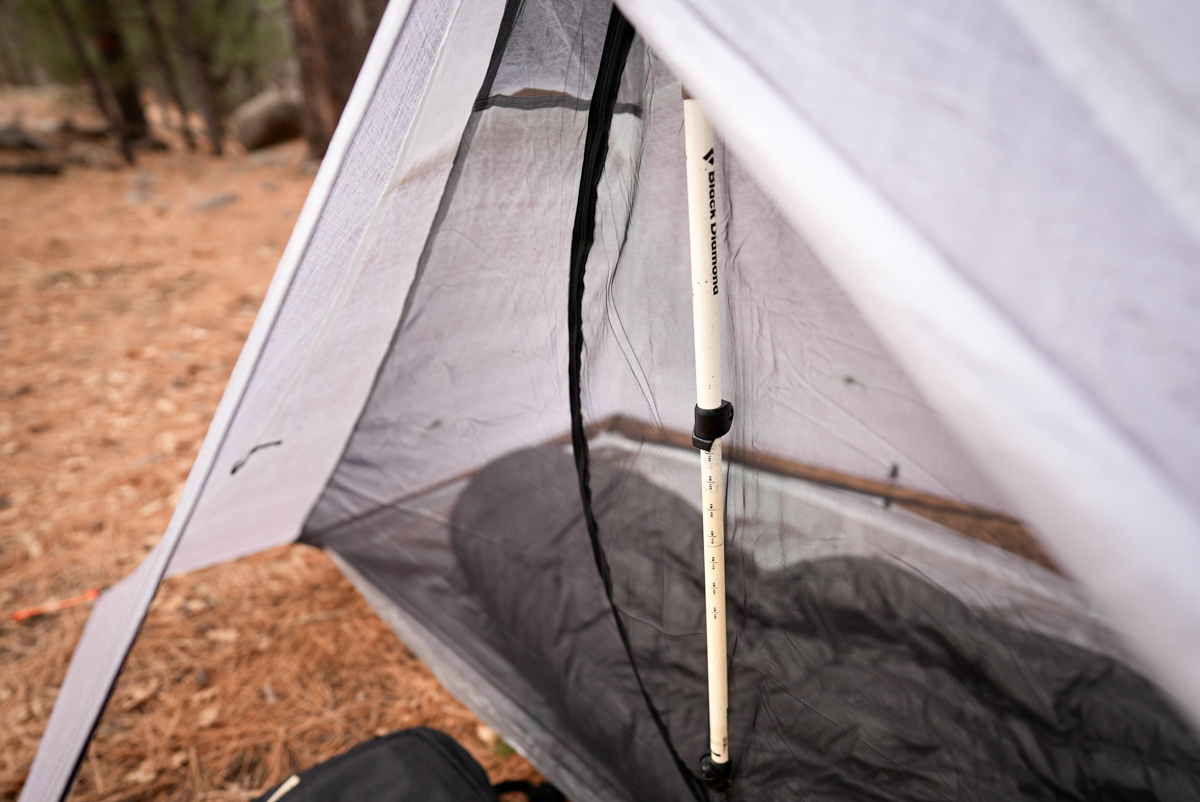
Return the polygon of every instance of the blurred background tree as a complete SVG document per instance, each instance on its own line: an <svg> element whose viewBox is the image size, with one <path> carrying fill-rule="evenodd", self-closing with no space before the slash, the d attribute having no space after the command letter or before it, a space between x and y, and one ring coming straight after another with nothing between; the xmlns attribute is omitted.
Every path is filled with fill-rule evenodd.
<svg viewBox="0 0 1200 802"><path fill-rule="evenodd" d="M338 0L287 0L299 66L304 98L304 123L310 156L316 160L323 157L386 5L385 0L360 0L353 2Z"/></svg>
<svg viewBox="0 0 1200 802"><path fill-rule="evenodd" d="M267 89L301 89L303 96L305 133L312 158L323 156L387 1L383 0L0 0L0 82L15 86L54 84L83 86L128 150L147 142L149 132L145 103L147 89L162 107L174 110L164 122L178 129L190 147L196 139L187 120L189 112L199 112L211 153L221 154L230 115L238 105Z"/></svg>

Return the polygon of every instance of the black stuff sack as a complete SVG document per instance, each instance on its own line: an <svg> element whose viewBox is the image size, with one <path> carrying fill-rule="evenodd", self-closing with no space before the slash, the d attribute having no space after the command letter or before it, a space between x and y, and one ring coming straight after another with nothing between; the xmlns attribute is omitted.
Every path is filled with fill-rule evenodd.
<svg viewBox="0 0 1200 802"><path fill-rule="evenodd" d="M391 733L359 744L344 753L290 777L258 798L254 802L441 802L496 802L498 794L513 791L524 792L532 802L565 802L562 794L548 784L537 786L522 782L507 782L493 787L481 765L449 735L432 729L412 728Z"/></svg>

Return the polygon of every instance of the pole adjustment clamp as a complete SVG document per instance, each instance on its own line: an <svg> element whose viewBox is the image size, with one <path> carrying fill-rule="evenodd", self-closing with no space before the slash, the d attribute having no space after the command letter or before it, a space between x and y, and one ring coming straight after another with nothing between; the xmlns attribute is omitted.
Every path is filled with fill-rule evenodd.
<svg viewBox="0 0 1200 802"><path fill-rule="evenodd" d="M714 442L729 432L734 418L734 409L731 403L723 399L720 407L713 409L706 409L695 406L695 420L692 441L693 446L704 451L710 451Z"/></svg>
<svg viewBox="0 0 1200 802"><path fill-rule="evenodd" d="M712 791L723 794L730 790L732 776L732 765L730 760L720 764L713 760L710 752L701 758L701 778Z"/></svg>

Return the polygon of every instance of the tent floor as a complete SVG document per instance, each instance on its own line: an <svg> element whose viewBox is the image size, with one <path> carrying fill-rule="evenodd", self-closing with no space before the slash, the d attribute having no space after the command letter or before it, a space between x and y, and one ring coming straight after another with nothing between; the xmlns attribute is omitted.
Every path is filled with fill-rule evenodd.
<svg viewBox="0 0 1200 802"><path fill-rule="evenodd" d="M587 749L571 741L568 727L493 645L501 637L477 599L464 590L450 536L451 510L471 479L466 475L322 533L318 540L371 606L449 690L576 802L622 799L621 784L587 758ZM988 544L970 539L901 508L872 497L742 465L731 466L731 481L754 482L755 510L730 508L730 518L742 515L768 527L773 519L801 523L821 536L781 542L773 552L758 544L752 559L770 566L836 556L876 557L896 561L960 598L969 606L1021 622L1024 627L1130 662L1111 631L1070 581L1059 574ZM634 441L614 432L603 432L591 441L593 457L617 462L699 507L698 467L694 450Z"/></svg>

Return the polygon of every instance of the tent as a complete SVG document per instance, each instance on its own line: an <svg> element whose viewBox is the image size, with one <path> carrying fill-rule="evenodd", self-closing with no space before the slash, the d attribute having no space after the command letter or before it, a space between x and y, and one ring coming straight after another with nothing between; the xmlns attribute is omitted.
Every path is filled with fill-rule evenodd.
<svg viewBox="0 0 1200 802"><path fill-rule="evenodd" d="M706 744L697 465L691 439L694 392L681 82L715 125L725 393L738 410L726 448L731 798L1197 797L1200 651L1200 34L1200 9L1170 0L923 0L919 3L665 0L594 0L392 0L161 544L132 575L102 595L89 618L20 799L61 799L161 578L299 539L325 547L372 605L451 690L574 800L695 799L708 793L695 777Z"/></svg>

